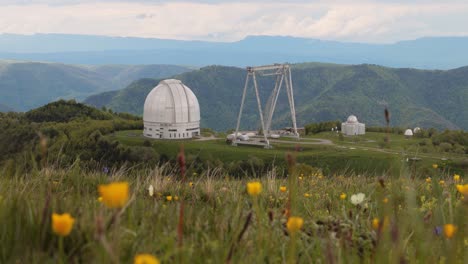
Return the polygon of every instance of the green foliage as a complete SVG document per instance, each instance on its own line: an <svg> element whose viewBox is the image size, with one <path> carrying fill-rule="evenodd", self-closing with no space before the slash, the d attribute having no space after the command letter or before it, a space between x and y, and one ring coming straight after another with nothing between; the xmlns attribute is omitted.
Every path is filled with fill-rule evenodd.
<svg viewBox="0 0 468 264"><path fill-rule="evenodd" d="M119 130L142 129L142 122L139 118L126 114L113 114L95 109L72 101L58 101L24 114L20 113L0 113L0 163L11 163L10 168L16 171L16 168L28 170L35 166L43 166L47 163L51 163L57 166L67 166L73 163L78 159L89 166L116 165L128 162L135 164L146 162L150 164L156 164L159 160L159 155L151 148L124 146L114 140L102 137ZM41 146L41 142L46 143Z"/></svg>
<svg viewBox="0 0 468 264"><path fill-rule="evenodd" d="M341 121L330 121L326 122L314 123L305 125L305 133L306 135L315 134L322 132L327 132L333 130L331 129L339 128L337 129L341 130Z"/></svg>
<svg viewBox="0 0 468 264"><path fill-rule="evenodd" d="M64 101L66 100L60 100L32 110L25 113L26 118L32 122L68 122L78 118L86 119L87 118L95 120L109 120L113 118L112 114L102 111L96 109L77 102L74 100Z"/></svg>

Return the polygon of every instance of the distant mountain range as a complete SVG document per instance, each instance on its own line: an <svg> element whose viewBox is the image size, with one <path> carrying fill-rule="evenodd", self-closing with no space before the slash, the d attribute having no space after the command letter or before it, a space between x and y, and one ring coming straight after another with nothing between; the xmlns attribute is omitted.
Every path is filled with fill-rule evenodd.
<svg viewBox="0 0 468 264"><path fill-rule="evenodd" d="M7 112L14 111L14 109L6 105L2 104L0 104L0 112Z"/></svg>
<svg viewBox="0 0 468 264"><path fill-rule="evenodd" d="M8 34L0 34L0 58L9 59L43 61L77 64L169 64L202 66L213 65L248 66L284 62L297 63L315 61L344 64L376 64L391 67L406 67L426 69L451 69L468 65L468 37L431 37L399 42L392 44L380 44L350 43L302 38L270 36L250 36L242 40L234 42L212 42L157 39L55 34L16 35Z"/></svg>
<svg viewBox="0 0 468 264"><path fill-rule="evenodd" d="M292 73L295 97L298 125L302 126L306 123L333 120L344 120L352 113L368 126L384 126L384 107L388 105L391 115L391 125L406 127L433 127L441 129L468 129L468 67L445 71L435 70L398 69L366 64L349 66L330 64L308 63L293 65ZM201 108L202 126L222 131L235 127L238 112L244 84L246 71L242 68L218 66L211 66L173 76L182 81L192 89L198 98ZM158 84L159 80L153 79L142 79L131 84L123 90L107 92L91 96L85 100L86 103L98 107L105 106L117 111L142 114L144 101L150 90ZM244 112L243 129L260 129L257 107L253 90L249 89ZM278 103L273 122L276 127L290 126L290 114L284 89ZM262 102L266 102L274 83L265 77L258 77Z"/></svg>
<svg viewBox="0 0 468 264"><path fill-rule="evenodd" d="M192 70L186 67L170 65L93 65L89 66L83 65L70 65L55 63L21 62L15 61L0 61L0 111L4 112L13 110L20 111L26 111L58 99L63 99L74 98L78 100L82 100L91 95L101 92L121 89L129 85L132 81L147 77L156 78L160 78L170 76Z"/></svg>

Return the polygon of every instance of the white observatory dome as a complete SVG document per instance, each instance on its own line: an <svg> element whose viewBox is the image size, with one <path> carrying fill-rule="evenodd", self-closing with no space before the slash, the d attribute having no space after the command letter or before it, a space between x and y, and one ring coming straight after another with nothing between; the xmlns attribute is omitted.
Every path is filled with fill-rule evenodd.
<svg viewBox="0 0 468 264"><path fill-rule="evenodd" d="M154 138L172 139L191 138L200 134L200 112L198 100L193 92L179 80L171 79L161 81L155 88L153 88L146 98L144 105L144 112L143 116L144 126L144 136Z"/></svg>
<svg viewBox="0 0 468 264"><path fill-rule="evenodd" d="M349 123L358 123L358 120L356 116L352 115L350 115L347 120L346 122Z"/></svg>
<svg viewBox="0 0 468 264"><path fill-rule="evenodd" d="M408 136L413 136L413 133L411 129L407 129L406 131L405 129L404 136L410 137Z"/></svg>

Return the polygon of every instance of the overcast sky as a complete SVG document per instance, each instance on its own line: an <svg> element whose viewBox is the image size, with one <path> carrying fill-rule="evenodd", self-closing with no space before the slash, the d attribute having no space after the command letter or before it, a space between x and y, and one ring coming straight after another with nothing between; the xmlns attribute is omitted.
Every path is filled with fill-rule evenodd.
<svg viewBox="0 0 468 264"><path fill-rule="evenodd" d="M468 0L442 0L438 1L424 0L349 0L307 1L303 0L279 1L254 0L250 1L230 1L202 0L197 1L139 0L135 1L127 0L0 0L0 33L32 34L37 33L59 33L146 37L180 39L192 39L216 41L233 41L241 39L248 35L282 35L343 41L388 43L428 36L468 36Z"/></svg>

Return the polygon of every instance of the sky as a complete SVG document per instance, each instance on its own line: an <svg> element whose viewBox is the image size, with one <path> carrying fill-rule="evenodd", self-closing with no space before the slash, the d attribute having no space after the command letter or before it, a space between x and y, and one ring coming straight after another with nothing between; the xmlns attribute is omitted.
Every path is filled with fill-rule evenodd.
<svg viewBox="0 0 468 264"><path fill-rule="evenodd" d="M259 35L290 36L352 42L379 43L388 43L432 36L468 36L468 0L462 0L340 0L314 0L268 1L264 0L236 1L199 0L197 1L139 0L0 0L0 33L28 34L41 33L54 33L143 37L173 39L219 41L237 41L249 35Z"/></svg>

